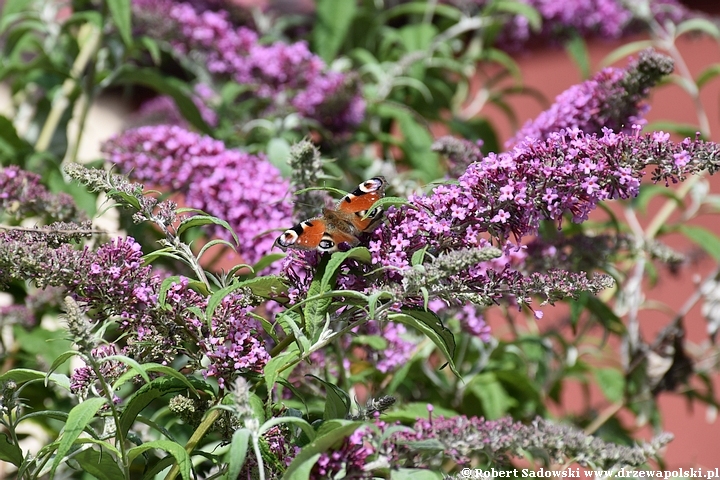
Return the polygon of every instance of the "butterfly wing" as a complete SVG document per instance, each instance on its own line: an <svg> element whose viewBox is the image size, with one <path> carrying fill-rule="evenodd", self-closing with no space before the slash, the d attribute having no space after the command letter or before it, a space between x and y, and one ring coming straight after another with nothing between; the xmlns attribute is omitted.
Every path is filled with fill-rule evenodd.
<svg viewBox="0 0 720 480"><path fill-rule="evenodd" d="M312 250L319 247L325 234L327 227L326 222L321 218L314 218L302 222L285 231L275 240L275 245L284 251L288 248L295 248L305 250Z"/></svg>
<svg viewBox="0 0 720 480"><path fill-rule="evenodd" d="M331 225L323 218L314 218L300 223L287 230L275 240L275 245L284 251L289 248L293 248L303 250L312 250L316 249L321 252L337 252L339 243L345 243L354 246L360 241L353 235L336 228Z"/></svg>
<svg viewBox="0 0 720 480"><path fill-rule="evenodd" d="M275 245L284 251L290 248L305 250L311 250L316 249L321 252L336 252L339 244L344 243L355 247L359 242L357 234L361 232L370 231L382 219L382 208L376 208L368 211L377 200L383 197L387 183L384 177L375 177L362 183L352 192L343 197L338 204L336 210L326 210L322 217L315 218L304 221L287 230L275 240Z"/></svg>
<svg viewBox="0 0 720 480"><path fill-rule="evenodd" d="M382 216L382 208L376 208L369 212L368 211L376 201L383 197L387 182L384 177L379 176L370 179L360 184L353 192L349 193L341 199L337 206L337 210L342 213L351 214L350 218L356 229L361 232L369 231L378 223Z"/></svg>

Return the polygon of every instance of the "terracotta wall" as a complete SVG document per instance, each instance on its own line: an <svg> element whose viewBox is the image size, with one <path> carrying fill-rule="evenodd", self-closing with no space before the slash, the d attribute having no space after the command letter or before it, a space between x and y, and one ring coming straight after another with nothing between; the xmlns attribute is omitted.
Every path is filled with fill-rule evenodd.
<svg viewBox="0 0 720 480"><path fill-rule="evenodd" d="M676 439L667 447L667 468L691 467L720 468L720 423L714 420L714 412L701 405L689 406L682 396L675 393L662 393L659 400L664 417L665 429L675 434ZM563 50L539 50L523 56L518 59L527 86L538 90L551 100L568 87L582 80L579 71ZM698 281L706 277L717 266L711 258L703 257L685 268L679 277L673 277L664 272L654 287L646 286L647 302L663 302L676 312L693 292ZM654 90L650 102L652 108L648 116L650 122L666 120L697 125L697 116L691 98L676 85L666 85ZM686 38L679 39L677 46L694 77L712 63L720 64L720 45L710 38L692 39ZM720 77L706 84L701 94L702 104L710 120L712 134L710 140L720 142ZM657 332L671 320L673 312L655 309L643 311L640 317L643 335L646 340L652 340ZM696 344L707 343L706 324L697 304L684 319L689 340ZM521 122L536 116L545 108L529 97L517 97L509 101ZM594 72L598 70L603 58L622 43L592 42L589 47ZM512 133L512 127L502 113L489 108L484 111L498 128L503 143ZM578 385L565 391L563 410L572 411L580 406L582 394ZM697 246L678 235L670 235L663 238L667 243L685 253L697 253ZM711 229L720 237L720 215L707 214L691 222ZM646 226L664 200L652 201L650 211L639 219ZM610 404L596 391L592 403L600 412ZM720 174L708 178L713 193L720 194ZM560 319L547 309L543 322L556 322ZM720 11L720 2L714 1L705 9ZM623 419L626 426L633 426L633 417L624 414ZM720 395L720 376L715 376L715 389ZM643 428L644 437L650 437L649 428ZM677 213L671 220L679 218ZM625 60L617 65L624 66Z"/></svg>

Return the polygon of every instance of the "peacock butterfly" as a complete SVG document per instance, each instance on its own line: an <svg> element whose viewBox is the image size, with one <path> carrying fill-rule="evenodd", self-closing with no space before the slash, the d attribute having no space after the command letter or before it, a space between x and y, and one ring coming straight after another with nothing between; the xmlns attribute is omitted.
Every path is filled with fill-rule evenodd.
<svg viewBox="0 0 720 480"><path fill-rule="evenodd" d="M377 200L383 197L387 182L384 177L378 176L361 183L353 192L347 194L340 200L335 209L324 209L321 216L303 221L287 230L277 238L274 244L284 251L289 248L308 250L316 249L321 252L337 252L339 245L344 243L352 247L360 243L359 237L362 233L371 231L378 225L382 218L383 212L382 208L377 207L367 212Z"/></svg>

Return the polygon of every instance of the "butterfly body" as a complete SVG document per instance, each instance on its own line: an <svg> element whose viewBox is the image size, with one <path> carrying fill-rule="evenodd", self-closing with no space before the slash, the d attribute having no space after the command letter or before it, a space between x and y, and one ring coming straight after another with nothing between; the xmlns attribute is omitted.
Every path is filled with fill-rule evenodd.
<svg viewBox="0 0 720 480"><path fill-rule="evenodd" d="M316 249L321 252L331 252L338 251L341 244L346 244L352 247L360 243L359 237L362 233L371 231L377 226L382 218L382 208L376 208L368 211L377 200L383 197L387 181L382 177L375 177L362 183L352 192L343 197L334 209L325 209L321 216L304 221L287 230L276 240L275 245L284 250L291 248L306 250L312 250Z"/></svg>

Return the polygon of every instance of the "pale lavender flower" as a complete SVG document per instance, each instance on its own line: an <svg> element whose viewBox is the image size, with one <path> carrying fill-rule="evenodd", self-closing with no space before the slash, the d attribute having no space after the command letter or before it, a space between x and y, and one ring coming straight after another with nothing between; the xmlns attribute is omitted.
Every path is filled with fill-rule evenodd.
<svg viewBox="0 0 720 480"><path fill-rule="evenodd" d="M555 424L538 417L529 426L508 417L497 420L486 420L482 418L461 416L448 418L431 416L427 419L418 419L411 430L397 431L387 441L401 465L411 465L415 467L438 468L445 462L450 461L461 466L469 465L473 458L481 457L495 462L508 463L508 457L517 455L519 451L540 451L553 464L563 464L570 460L581 465L607 469L625 467L640 467L659 452L673 437L668 434L661 434L644 444L632 447L616 445L588 435L573 427ZM421 448L432 441L437 442L434 449Z"/></svg>
<svg viewBox="0 0 720 480"><path fill-rule="evenodd" d="M292 206L287 195L289 183L281 177L279 171L262 156L253 155L237 150L227 149L222 142L175 126L160 125L129 130L107 142L103 148L111 162L117 164L121 171L140 181L155 183L172 191L184 194L186 204L227 221L239 237L238 251L247 262L254 263L270 251L278 230L292 223ZM230 241L230 233L218 227L214 233Z"/></svg>
<svg viewBox="0 0 720 480"><path fill-rule="evenodd" d="M533 296L540 295L549 303L568 295L575 296L582 290L595 292L607 286L608 279L598 275L589 280L584 273L549 271L528 274L523 265L523 249L507 241L514 238L517 243L526 237L536 235L540 220L551 220L560 224L567 213L573 222L583 222L600 201L621 198L631 198L637 195L641 179L648 165L656 164L653 180L676 181L705 168L713 173L718 167L718 144L687 139L679 144L665 139L664 135L617 134L605 129L603 136L587 135L576 129L550 134L547 140L522 142L509 152L484 156L478 150L465 153L481 159L471 164L456 185L440 185L429 195L412 196L408 201L417 208L391 209L386 215L387 221L372 234L369 246L374 264L384 268L386 283L403 283L406 295L415 295L418 305L423 303L411 258L415 252L424 249L436 259L421 266L426 270L452 252L456 252L459 268L454 272L434 274L437 279L424 285L431 296L448 297L487 306L510 294L520 306L528 303ZM489 244L488 235L502 246L503 256L491 261L477 257Z"/></svg>

